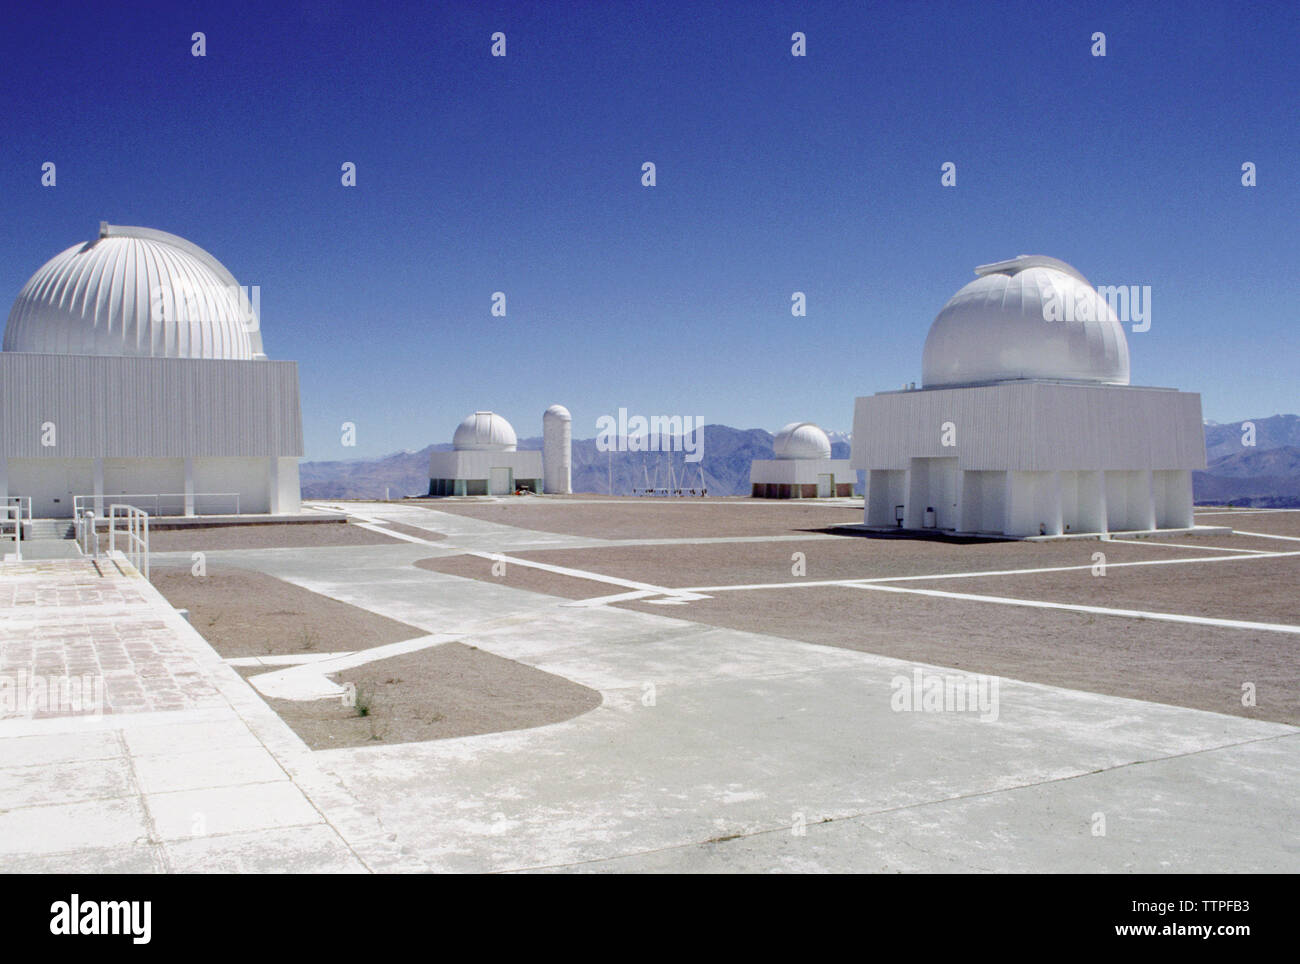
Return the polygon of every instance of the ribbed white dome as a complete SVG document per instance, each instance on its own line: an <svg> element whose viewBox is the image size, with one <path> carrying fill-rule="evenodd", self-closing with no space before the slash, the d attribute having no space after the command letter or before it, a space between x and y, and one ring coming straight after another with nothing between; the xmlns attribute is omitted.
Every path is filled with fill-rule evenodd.
<svg viewBox="0 0 1300 964"><path fill-rule="evenodd" d="M211 255L182 238L152 229L101 225L100 238L71 247L54 257L35 273L20 292L9 314L3 341L4 351L43 353L246 360L263 357L257 318L246 294L242 296L234 277Z"/></svg>
<svg viewBox="0 0 1300 964"><path fill-rule="evenodd" d="M517 447L517 439L515 431L507 420L501 416L489 411L480 411L467 416L456 429L453 439L453 449L460 451L515 451Z"/></svg>
<svg viewBox="0 0 1300 964"><path fill-rule="evenodd" d="M561 421L572 421L572 416L568 409L560 404L553 404L545 412L543 417L544 421L557 419Z"/></svg>
<svg viewBox="0 0 1300 964"><path fill-rule="evenodd" d="M831 458L831 443L825 432L812 422L792 422L782 428L775 436L773 446L776 459L815 459L822 460Z"/></svg>
<svg viewBox="0 0 1300 964"><path fill-rule="evenodd" d="M977 384L1020 379L1048 379L1127 385L1131 376L1125 331L1108 303L1076 269L1061 261L1043 256L1023 256L975 269L979 277L959 290L941 310L929 330L923 353L923 380L925 387Z"/></svg>

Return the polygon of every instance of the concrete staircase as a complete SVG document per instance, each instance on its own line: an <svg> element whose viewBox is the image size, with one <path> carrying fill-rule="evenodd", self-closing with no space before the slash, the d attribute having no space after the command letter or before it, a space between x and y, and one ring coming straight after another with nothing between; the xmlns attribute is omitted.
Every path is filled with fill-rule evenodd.
<svg viewBox="0 0 1300 964"><path fill-rule="evenodd" d="M24 539L29 541L44 540L69 539L75 538L75 526L71 520L63 519L38 519L24 524Z"/></svg>

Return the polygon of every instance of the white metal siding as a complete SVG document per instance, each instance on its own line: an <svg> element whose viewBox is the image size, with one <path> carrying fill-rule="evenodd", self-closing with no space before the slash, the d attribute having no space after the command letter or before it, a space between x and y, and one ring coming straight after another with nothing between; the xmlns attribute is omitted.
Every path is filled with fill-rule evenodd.
<svg viewBox="0 0 1300 964"><path fill-rule="evenodd" d="M289 361L246 361L65 355L1 352L0 357L0 453L8 457L300 457L303 453L301 414L296 363ZM41 425L55 422L57 446L41 446Z"/></svg>
<svg viewBox="0 0 1300 964"><path fill-rule="evenodd" d="M534 450L509 452L499 451L471 451L432 452L430 458L430 479L443 479L488 480L493 467L510 467L515 480L544 478L542 452Z"/></svg>
<svg viewBox="0 0 1300 964"><path fill-rule="evenodd" d="M815 459L775 459L751 461L750 484L816 484L822 474L832 474L842 482L856 479L856 475L847 460Z"/></svg>
<svg viewBox="0 0 1300 964"><path fill-rule="evenodd" d="M912 458L958 457L961 469L1025 471L1076 470L1200 469L1206 465L1199 395L1162 389L1116 386L1087 386L1028 382L966 388L887 393L856 399L851 465L861 469L906 469ZM956 446L946 448L940 440L946 422L955 426Z"/></svg>

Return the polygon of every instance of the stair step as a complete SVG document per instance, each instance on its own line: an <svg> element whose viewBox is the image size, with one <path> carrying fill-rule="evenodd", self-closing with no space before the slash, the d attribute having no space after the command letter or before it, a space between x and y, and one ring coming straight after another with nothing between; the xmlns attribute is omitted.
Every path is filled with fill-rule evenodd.
<svg viewBox="0 0 1300 964"><path fill-rule="evenodd" d="M29 540L66 539L75 538L75 525L69 521L61 520L38 519L24 524L24 538Z"/></svg>

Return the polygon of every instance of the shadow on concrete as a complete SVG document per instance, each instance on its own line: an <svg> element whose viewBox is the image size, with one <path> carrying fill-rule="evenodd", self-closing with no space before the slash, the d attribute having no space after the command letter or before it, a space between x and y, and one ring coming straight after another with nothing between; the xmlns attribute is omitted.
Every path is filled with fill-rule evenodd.
<svg viewBox="0 0 1300 964"><path fill-rule="evenodd" d="M804 532L871 539L938 542L957 545L984 544L1019 540L1003 536L987 535L957 534L940 530L919 530L868 528L863 527L859 524L841 525L799 530Z"/></svg>

